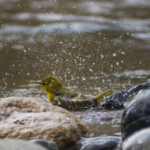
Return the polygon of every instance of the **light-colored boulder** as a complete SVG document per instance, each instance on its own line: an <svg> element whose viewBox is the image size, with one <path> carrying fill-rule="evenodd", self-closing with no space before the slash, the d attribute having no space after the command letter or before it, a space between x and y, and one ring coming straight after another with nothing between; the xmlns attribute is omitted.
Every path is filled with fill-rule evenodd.
<svg viewBox="0 0 150 150"><path fill-rule="evenodd" d="M48 103L46 103L37 99L32 98L12 97L8 97L10 98L6 98L0 99L0 138L15 138L31 140L32 139L42 139L55 141L59 148L59 149L63 149L67 146L74 144L79 140L81 136L85 136L88 132L89 128L88 127L84 122L68 111L64 109L57 106L51 105Z"/></svg>
<svg viewBox="0 0 150 150"><path fill-rule="evenodd" d="M10 139L4 140L6 139L2 140L4 139L0 140L0 150L48 150L42 146L38 144L33 143L23 140Z"/></svg>

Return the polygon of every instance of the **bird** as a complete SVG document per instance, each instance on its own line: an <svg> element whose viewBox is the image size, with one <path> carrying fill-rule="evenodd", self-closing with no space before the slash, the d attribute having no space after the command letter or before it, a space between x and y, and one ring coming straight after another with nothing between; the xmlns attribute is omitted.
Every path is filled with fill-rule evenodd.
<svg viewBox="0 0 150 150"><path fill-rule="evenodd" d="M101 100L106 96L110 95L111 92L112 94L112 90L109 90L99 94L93 97L89 97L84 95L79 92L74 91L62 85L60 81L58 80L56 76L50 75L52 76L47 76L42 79L41 81L37 81L36 84L40 85L42 90L45 91L46 91L48 99L50 103L51 104L56 105L62 107L66 109L77 110L82 110L87 109L93 107L97 107L100 103Z"/></svg>

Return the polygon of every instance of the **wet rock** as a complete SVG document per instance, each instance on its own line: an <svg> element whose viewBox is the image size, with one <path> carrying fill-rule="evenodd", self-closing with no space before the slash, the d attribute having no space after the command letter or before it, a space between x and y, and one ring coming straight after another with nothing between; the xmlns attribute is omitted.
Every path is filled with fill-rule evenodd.
<svg viewBox="0 0 150 150"><path fill-rule="evenodd" d="M104 123L108 122L107 123L111 121L112 122L116 122L120 123L122 115L123 110L108 110L110 111L103 109L87 109L89 110L82 111L82 114L81 111L74 111L73 114L74 114L79 118L81 119L88 124L93 124Z"/></svg>
<svg viewBox="0 0 150 150"><path fill-rule="evenodd" d="M88 132L89 128L84 122L71 113L64 109L57 106L51 105L37 99L31 98L13 97L9 97L11 98L6 98L0 99L0 133L0 138L18 138L31 140L32 139L41 139L50 140L56 142L57 145L59 149L64 149L69 146L76 143L80 138L81 136L85 136Z"/></svg>
<svg viewBox="0 0 150 150"><path fill-rule="evenodd" d="M133 99L126 107L123 113L122 118L121 128L123 136L123 140L124 139L131 134L136 131L146 127L150 126L150 90L144 90L146 91L142 91L137 94Z"/></svg>
<svg viewBox="0 0 150 150"><path fill-rule="evenodd" d="M44 139L35 139L37 140L33 140L29 141L40 145L48 149L49 150L58 150L56 143L52 141L42 140Z"/></svg>
<svg viewBox="0 0 150 150"><path fill-rule="evenodd" d="M0 142L0 150L47 150L47 149L40 145L29 142L24 140L16 139L4 139L6 140L1 139Z"/></svg>
<svg viewBox="0 0 150 150"><path fill-rule="evenodd" d="M119 145L120 145L121 141L121 137L110 136L106 136L102 135L104 136L89 138L82 138L75 146L75 150L109 150L107 149L112 150L117 150Z"/></svg>
<svg viewBox="0 0 150 150"><path fill-rule="evenodd" d="M140 84L130 88L124 90L120 92L118 92L112 95L105 98L106 99L101 100L101 106L106 108L108 109L112 108L117 109L122 109L124 108L124 104L129 96L130 96L135 93L141 91L139 90L143 90L150 89L150 82L145 83L141 84Z"/></svg>
<svg viewBox="0 0 150 150"><path fill-rule="evenodd" d="M143 129L134 133L130 136L126 138L120 148L120 150L150 150L150 128L145 128L147 129Z"/></svg>

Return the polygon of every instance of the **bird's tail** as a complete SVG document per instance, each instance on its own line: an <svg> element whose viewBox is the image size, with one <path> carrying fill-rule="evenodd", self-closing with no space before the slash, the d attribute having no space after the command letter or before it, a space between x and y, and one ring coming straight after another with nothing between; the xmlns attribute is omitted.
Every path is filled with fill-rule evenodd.
<svg viewBox="0 0 150 150"><path fill-rule="evenodd" d="M101 100L110 95L113 93L113 90L107 90L109 91L105 91L101 93L100 93L94 97L93 98L93 99L97 99L97 101L100 105Z"/></svg>

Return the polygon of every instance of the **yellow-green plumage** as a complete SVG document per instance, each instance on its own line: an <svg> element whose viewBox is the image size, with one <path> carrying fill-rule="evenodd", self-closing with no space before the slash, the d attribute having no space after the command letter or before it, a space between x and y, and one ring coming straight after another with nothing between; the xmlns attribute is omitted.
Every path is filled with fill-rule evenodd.
<svg viewBox="0 0 150 150"><path fill-rule="evenodd" d="M101 99L105 98L104 97L104 96L108 96L111 92L112 94L112 90L107 91L100 94L92 98L82 95L82 94L71 90L62 85L60 81L54 76L48 76L44 78L39 82L35 82L40 84L42 86L42 90L46 91L47 92L47 96L51 104L57 105L67 109L80 110L86 109L92 107L97 107L100 103Z"/></svg>

